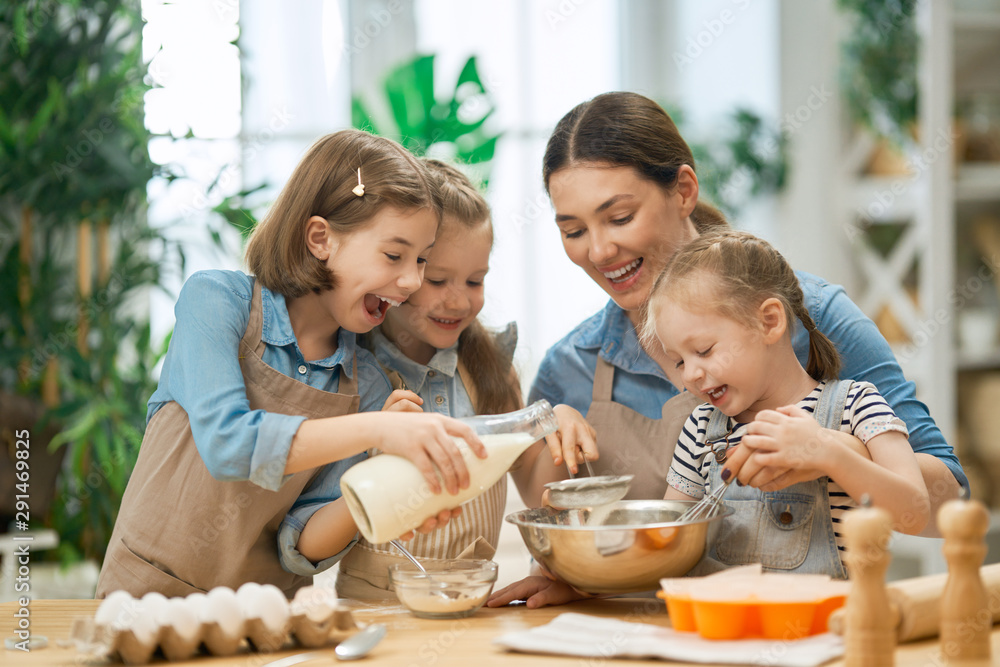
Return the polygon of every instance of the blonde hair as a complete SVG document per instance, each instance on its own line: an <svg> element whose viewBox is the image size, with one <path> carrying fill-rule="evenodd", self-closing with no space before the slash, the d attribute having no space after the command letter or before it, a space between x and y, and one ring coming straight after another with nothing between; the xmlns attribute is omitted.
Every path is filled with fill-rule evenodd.
<svg viewBox="0 0 1000 667"><path fill-rule="evenodd" d="M477 414L498 414L519 408L521 399L511 358L498 346L495 336L476 318L459 336L458 352L460 360L469 372L469 380L474 383L477 396L475 409ZM424 163L432 180L440 193L442 204L442 221L441 234L448 233L455 225L460 229L472 231L485 227L484 231L489 233L492 246L493 232L489 205L478 189L467 176L454 166L436 159L423 158Z"/></svg>
<svg viewBox="0 0 1000 667"><path fill-rule="evenodd" d="M306 244L305 232L308 220L314 215L326 219L331 230L338 234L349 234L365 227L383 207L390 206L405 210L428 208L440 219L440 197L419 160L394 141L357 130L344 130L324 136L314 143L297 166L268 212L255 228L247 244L245 259L248 269L266 287L272 291L292 298L337 287L336 278L324 263L311 254ZM360 197L352 191L357 185L359 167L365 193Z"/></svg>
<svg viewBox="0 0 1000 667"><path fill-rule="evenodd" d="M814 380L837 379L842 362L833 342L817 328L804 303L804 297L797 276L782 255L766 241L743 231L718 231L705 233L678 250L655 280L647 306L642 329L642 341L647 345L656 340L655 328L661 304L668 296L689 303L697 293L702 300L705 274L710 277L714 301L707 305L729 318L746 323L755 322L758 307L768 298L778 299L784 306L789 332L794 329L794 317L800 321L809 334L809 352L806 370Z"/></svg>

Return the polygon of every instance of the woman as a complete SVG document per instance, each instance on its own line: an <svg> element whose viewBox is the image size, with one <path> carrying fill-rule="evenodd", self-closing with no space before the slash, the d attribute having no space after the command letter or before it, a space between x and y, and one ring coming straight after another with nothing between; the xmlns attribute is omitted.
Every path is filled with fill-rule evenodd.
<svg viewBox="0 0 1000 667"><path fill-rule="evenodd" d="M528 399L567 404L583 412L596 430L600 460L593 465L597 474L635 474L630 498L662 498L674 447L683 422L695 406L694 398L675 389L683 383L672 379L638 342L636 328L656 276L676 250L705 230L727 225L720 213L700 200L692 153L668 115L653 101L631 92L612 92L580 104L560 120L550 138L543 161L543 176L567 255L612 297L604 309L580 324L546 353ZM933 517L942 501L956 497L969 485L956 456L903 374L883 336L840 287L803 272L797 272L809 311L819 330L834 342L844 361L840 377L872 382L910 429L910 440L931 498ZM737 448L730 457L730 466L739 481L769 492L818 477L816 472L767 469L757 463L747 448ZM494 595L492 607L535 592L517 584ZM792 338L798 358L805 364L808 350L808 333L799 327ZM529 607L551 603L542 591L529 599ZM863 450L861 442L847 435L842 445Z"/></svg>

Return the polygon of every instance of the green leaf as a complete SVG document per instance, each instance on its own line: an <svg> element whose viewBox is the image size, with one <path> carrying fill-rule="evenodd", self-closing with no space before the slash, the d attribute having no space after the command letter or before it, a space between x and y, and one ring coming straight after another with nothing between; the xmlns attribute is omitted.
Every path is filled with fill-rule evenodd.
<svg viewBox="0 0 1000 667"><path fill-rule="evenodd" d="M480 92L486 92L477 70L477 62L475 56L471 56L466 62L457 80L455 88L457 92L465 83L471 83L475 84Z"/></svg>
<svg viewBox="0 0 1000 667"><path fill-rule="evenodd" d="M495 153L496 145L500 135L496 135L471 149L467 151L461 151L457 154L462 160L468 163L472 163L487 162L493 159Z"/></svg>

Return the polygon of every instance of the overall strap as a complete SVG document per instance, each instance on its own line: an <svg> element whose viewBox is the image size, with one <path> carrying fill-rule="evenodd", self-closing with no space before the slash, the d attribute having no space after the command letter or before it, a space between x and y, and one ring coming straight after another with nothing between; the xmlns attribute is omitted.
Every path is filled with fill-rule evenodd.
<svg viewBox="0 0 1000 667"><path fill-rule="evenodd" d="M723 438L729 433L729 417L719 409L713 409L710 415L706 431L706 438L705 442L708 444Z"/></svg>
<svg viewBox="0 0 1000 667"><path fill-rule="evenodd" d="M821 392L813 417L825 428L840 430L841 425L848 395L853 384L853 379L834 381L828 381Z"/></svg>

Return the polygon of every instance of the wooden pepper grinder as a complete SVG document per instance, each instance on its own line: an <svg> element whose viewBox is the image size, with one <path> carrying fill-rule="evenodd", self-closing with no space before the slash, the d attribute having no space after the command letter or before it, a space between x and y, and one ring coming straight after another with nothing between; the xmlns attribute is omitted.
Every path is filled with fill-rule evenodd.
<svg viewBox="0 0 1000 667"><path fill-rule="evenodd" d="M988 662L991 653L990 636L992 629L992 614L980 570L986 554L985 535L989 527L989 513L981 502L973 500L952 500L944 504L938 512L938 528L944 539L943 553L948 563L948 574L940 603L940 633L942 657L949 663L973 660Z"/></svg>
<svg viewBox="0 0 1000 667"><path fill-rule="evenodd" d="M884 667L894 665L894 654L896 643L895 619L896 611L890 604L885 583L885 574L892 556L887 549L891 531L891 516L883 509L871 507L859 507L846 513L843 519L843 530L846 541L846 561L852 585L845 605L845 666L850 667Z"/></svg>

